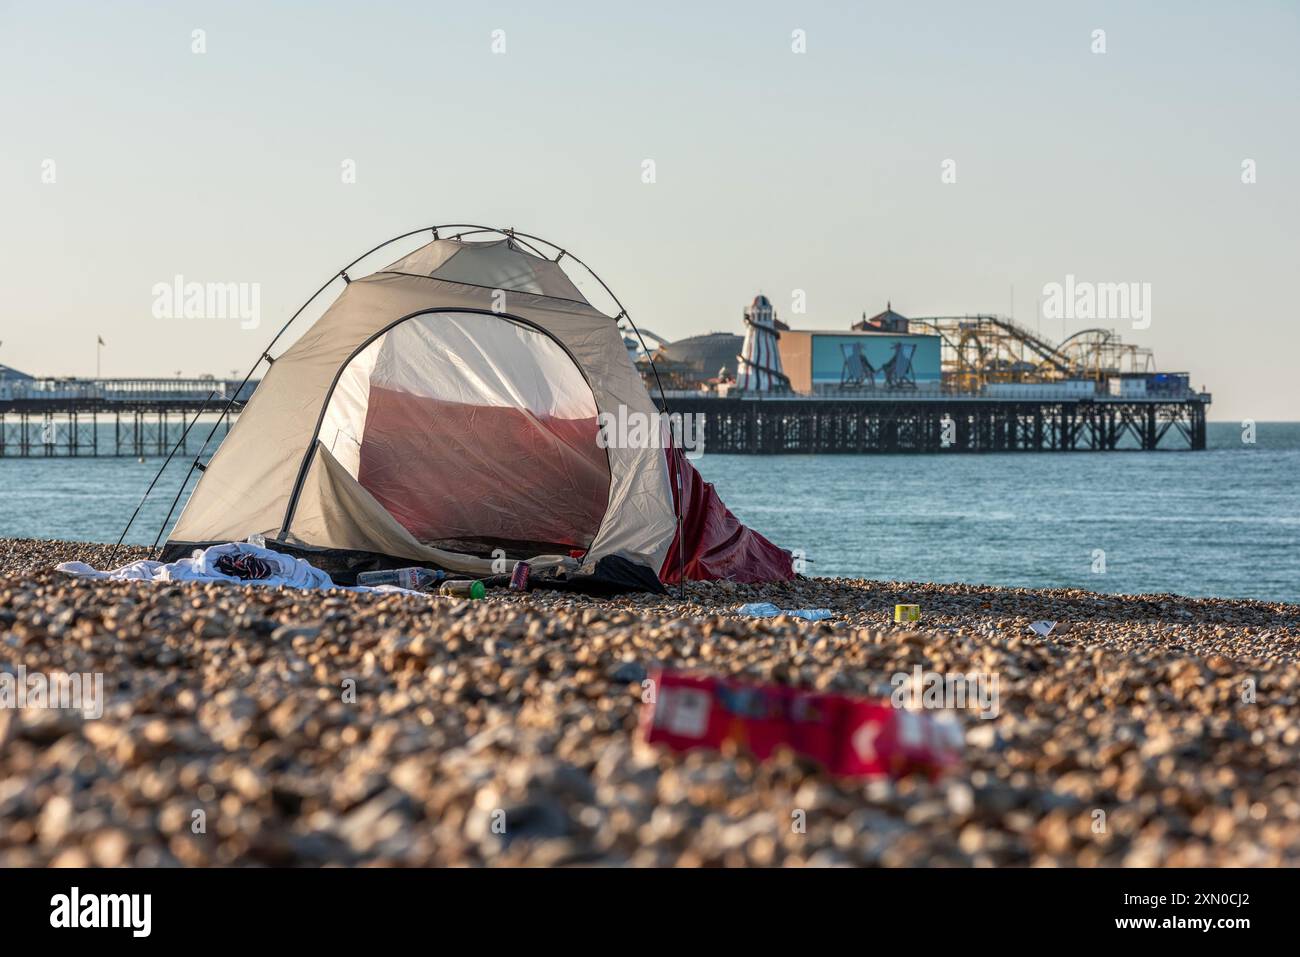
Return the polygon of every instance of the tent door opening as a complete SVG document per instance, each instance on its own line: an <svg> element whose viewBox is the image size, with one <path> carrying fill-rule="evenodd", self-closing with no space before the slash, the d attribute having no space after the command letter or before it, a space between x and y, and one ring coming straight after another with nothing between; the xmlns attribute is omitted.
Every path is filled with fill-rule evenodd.
<svg viewBox="0 0 1300 957"><path fill-rule="evenodd" d="M468 311L421 313L396 322L362 346L341 369L328 396L315 440L400 524L422 544L466 554L511 558L588 549L601 525L608 506L610 473L608 453L598 445L598 411L592 390L575 361L554 338L532 325L508 315Z"/></svg>

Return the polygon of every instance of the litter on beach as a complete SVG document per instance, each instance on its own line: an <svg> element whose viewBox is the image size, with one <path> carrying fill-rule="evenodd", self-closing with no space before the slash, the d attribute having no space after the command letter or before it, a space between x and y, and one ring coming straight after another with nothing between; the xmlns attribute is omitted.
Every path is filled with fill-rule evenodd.
<svg viewBox="0 0 1300 957"><path fill-rule="evenodd" d="M824 608L800 609L782 609L771 603L763 602L745 604L736 609L736 613L743 616L764 618L775 617L782 615L812 621L819 621L833 618L833 612Z"/></svg>
<svg viewBox="0 0 1300 957"><path fill-rule="evenodd" d="M245 542L216 545L197 550L189 557L170 562L147 560L136 561L110 571L96 569L81 561L64 562L56 566L56 570L72 576L99 580L164 582L183 581L219 582L309 589L329 589L340 588L329 575L305 561ZM362 592L393 592L407 594L422 593L391 585L350 587L346 590Z"/></svg>
<svg viewBox="0 0 1300 957"><path fill-rule="evenodd" d="M1059 630L1064 631L1064 627L1058 628L1060 622L1054 621L1040 620L1032 622L1029 626L1032 631L1040 637L1048 637Z"/></svg>
<svg viewBox="0 0 1300 957"><path fill-rule="evenodd" d="M655 695L643 708L641 723L644 740L682 751L703 747L719 749L729 741L763 761L783 746L821 765L830 774L847 777L922 774L935 778L960 764L963 742L962 728L956 718L894 707L889 701L811 691L777 685L753 685L715 677L663 671L654 676Z"/></svg>
<svg viewBox="0 0 1300 957"><path fill-rule="evenodd" d="M894 619L895 623L914 622L920 620L921 614L919 605L911 604L896 604L894 611Z"/></svg>
<svg viewBox="0 0 1300 957"><path fill-rule="evenodd" d="M485 586L482 581L460 580L450 580L442 583L438 590L439 594L445 596L467 598L474 600L484 599L486 592Z"/></svg>

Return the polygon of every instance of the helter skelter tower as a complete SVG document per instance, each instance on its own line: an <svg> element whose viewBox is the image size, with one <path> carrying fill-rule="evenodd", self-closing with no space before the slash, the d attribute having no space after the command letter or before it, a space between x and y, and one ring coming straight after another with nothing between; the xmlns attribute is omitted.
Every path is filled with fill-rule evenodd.
<svg viewBox="0 0 1300 957"><path fill-rule="evenodd" d="M787 327L777 319L771 303L764 295L758 294L744 314L746 331L737 369L736 389L743 391L774 392L790 390L789 378L784 374L777 344L780 329Z"/></svg>

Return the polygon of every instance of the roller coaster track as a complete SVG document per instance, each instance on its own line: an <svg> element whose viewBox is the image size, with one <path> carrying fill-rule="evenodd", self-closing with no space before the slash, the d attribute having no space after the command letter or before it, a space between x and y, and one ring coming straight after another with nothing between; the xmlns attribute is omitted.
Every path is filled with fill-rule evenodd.
<svg viewBox="0 0 1300 957"><path fill-rule="evenodd" d="M974 339L984 361L990 346L981 340L979 335L981 327L992 327L1021 343L1046 363L1064 375L1069 375L1074 367L1069 358L1060 349L1038 335L1010 319L991 315L975 315L971 316L946 316L911 319L912 323L924 326L937 334L958 354L962 351L964 341L968 336Z"/></svg>
<svg viewBox="0 0 1300 957"><path fill-rule="evenodd" d="M988 317L988 321L1004 330L1009 334L1021 341L1047 362L1063 373L1069 374L1072 367L1070 361L1051 343L1012 320L998 317Z"/></svg>

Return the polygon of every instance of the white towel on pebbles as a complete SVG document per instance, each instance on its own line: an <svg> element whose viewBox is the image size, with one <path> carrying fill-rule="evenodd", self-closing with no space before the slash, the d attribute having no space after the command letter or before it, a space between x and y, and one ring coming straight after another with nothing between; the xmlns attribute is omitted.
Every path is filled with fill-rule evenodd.
<svg viewBox="0 0 1300 957"><path fill-rule="evenodd" d="M198 550L190 557L167 563L149 560L140 560L111 571L98 570L80 561L60 563L55 569L73 576L109 580L166 581L216 581L239 584L289 587L303 589L326 589L339 588L327 574L302 560L249 543L227 543ZM276 572L266 579L243 579L223 573L217 567L217 559L224 555L251 555L266 561ZM422 594L386 584L377 587L357 586L345 590L363 592L394 592L410 594Z"/></svg>

